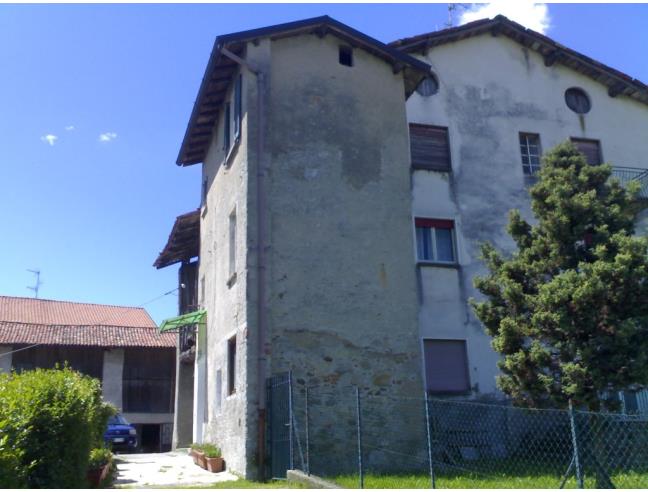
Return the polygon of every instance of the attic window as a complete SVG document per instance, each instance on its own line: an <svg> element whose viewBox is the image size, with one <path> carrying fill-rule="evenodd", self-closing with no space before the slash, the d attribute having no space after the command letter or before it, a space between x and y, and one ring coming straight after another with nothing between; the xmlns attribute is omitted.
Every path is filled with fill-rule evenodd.
<svg viewBox="0 0 648 492"><path fill-rule="evenodd" d="M353 66L353 54L351 46L339 46L339 63L342 65L349 66L349 67Z"/></svg>
<svg viewBox="0 0 648 492"><path fill-rule="evenodd" d="M417 93L422 96L427 97L435 94L439 91L439 86L437 78L432 73L420 82L416 89Z"/></svg>
<svg viewBox="0 0 648 492"><path fill-rule="evenodd" d="M573 111L578 114L585 114L589 112L591 108L591 103L589 98L585 91L579 88L568 88L565 93L565 101L568 107Z"/></svg>

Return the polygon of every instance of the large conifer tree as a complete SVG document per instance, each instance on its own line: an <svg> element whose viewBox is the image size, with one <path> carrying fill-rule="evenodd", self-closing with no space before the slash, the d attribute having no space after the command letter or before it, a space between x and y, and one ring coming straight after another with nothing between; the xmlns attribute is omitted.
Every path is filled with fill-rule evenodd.
<svg viewBox="0 0 648 492"><path fill-rule="evenodd" d="M471 301L477 316L493 338L492 345L502 356L498 386L518 403L530 406L565 406L570 397L576 404L594 410L616 407L612 397L617 391L648 383L648 239L633 236L638 187L635 182L625 188L615 179L610 179L610 165L590 166L571 143L563 143L547 153L537 182L530 190L535 223L531 226L516 209L510 212L508 230L518 248L512 255L504 255L489 244L482 245L482 256L490 273L475 279L475 286L486 298L480 302Z"/></svg>

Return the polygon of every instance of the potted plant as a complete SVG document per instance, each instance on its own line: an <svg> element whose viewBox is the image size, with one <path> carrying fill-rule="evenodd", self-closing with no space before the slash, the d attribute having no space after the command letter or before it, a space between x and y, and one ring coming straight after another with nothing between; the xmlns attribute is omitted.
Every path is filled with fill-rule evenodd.
<svg viewBox="0 0 648 492"><path fill-rule="evenodd" d="M110 466L112 462L112 454L110 450L106 448L96 448L91 450L88 464L87 479L91 487L97 487L100 485L101 481L105 479L110 469Z"/></svg>
<svg viewBox="0 0 648 492"><path fill-rule="evenodd" d="M205 455L203 449L203 445L197 443L193 443L190 449L190 453L192 457L195 464L203 468L206 468Z"/></svg>
<svg viewBox="0 0 648 492"><path fill-rule="evenodd" d="M224 461L221 455L221 450L216 446L212 444L205 444L203 447L203 451L205 456L206 468L209 471L215 473L222 472L224 469Z"/></svg>

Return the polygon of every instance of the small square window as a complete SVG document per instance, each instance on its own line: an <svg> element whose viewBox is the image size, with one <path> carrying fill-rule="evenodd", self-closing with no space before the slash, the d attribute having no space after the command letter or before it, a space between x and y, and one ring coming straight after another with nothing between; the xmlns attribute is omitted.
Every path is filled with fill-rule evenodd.
<svg viewBox="0 0 648 492"><path fill-rule="evenodd" d="M353 66L353 52L351 46L339 46L339 63L342 65L349 66L349 67Z"/></svg>
<svg viewBox="0 0 648 492"><path fill-rule="evenodd" d="M416 218L415 221L416 231L417 251L418 261L424 261L447 263L456 263L454 224L453 220Z"/></svg>
<svg viewBox="0 0 648 492"><path fill-rule="evenodd" d="M532 176L536 174L540 169L541 165L540 160L541 151L540 150L540 138L538 134L524 133L520 133L519 137L523 170L524 174Z"/></svg>

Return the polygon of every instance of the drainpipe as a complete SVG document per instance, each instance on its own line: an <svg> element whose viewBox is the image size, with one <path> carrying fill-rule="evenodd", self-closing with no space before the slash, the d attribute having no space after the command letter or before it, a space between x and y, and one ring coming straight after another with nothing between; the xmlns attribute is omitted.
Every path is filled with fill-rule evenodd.
<svg viewBox="0 0 648 492"><path fill-rule="evenodd" d="M266 176L263 157L264 141L265 112L264 97L266 81L266 73L257 66L241 58L230 51L225 47L221 47L221 53L256 75L257 84L257 133L256 137L257 183L256 191L257 233L257 316L258 332L257 355L257 395L258 415L257 454L258 472L261 479L265 479L265 444L266 410L265 406L266 354L267 313L266 304L266 206L267 201L265 180Z"/></svg>

